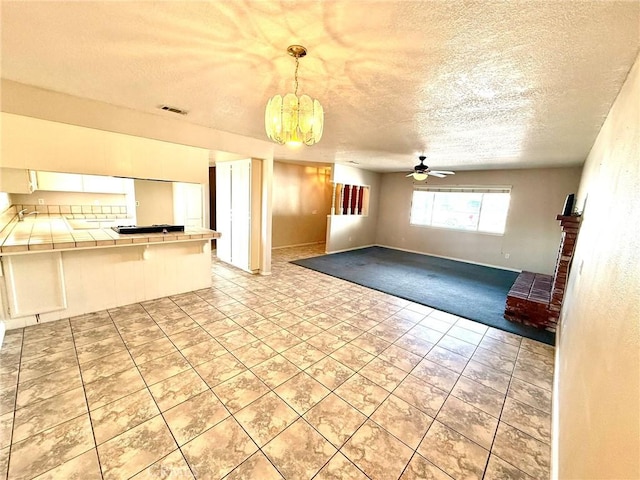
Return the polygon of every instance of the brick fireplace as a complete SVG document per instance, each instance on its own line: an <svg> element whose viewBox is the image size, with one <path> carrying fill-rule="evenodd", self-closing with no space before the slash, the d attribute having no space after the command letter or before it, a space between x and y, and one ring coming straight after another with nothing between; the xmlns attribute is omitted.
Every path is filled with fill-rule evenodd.
<svg viewBox="0 0 640 480"><path fill-rule="evenodd" d="M504 317L508 320L545 329L552 332L556 331L570 267L574 252L581 219L581 215L559 215L555 218L560 222L562 230L562 237L556 263L555 271L553 276L524 271L519 275L507 296Z"/></svg>

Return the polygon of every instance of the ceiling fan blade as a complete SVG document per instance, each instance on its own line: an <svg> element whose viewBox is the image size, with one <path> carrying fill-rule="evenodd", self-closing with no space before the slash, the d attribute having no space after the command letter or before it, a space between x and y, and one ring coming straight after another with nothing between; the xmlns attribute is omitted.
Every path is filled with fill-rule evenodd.
<svg viewBox="0 0 640 480"><path fill-rule="evenodd" d="M435 173L447 175L453 175L456 173L452 171L447 171L433 170L432 173Z"/></svg>
<svg viewBox="0 0 640 480"><path fill-rule="evenodd" d="M433 171L429 172L428 171L428 175L433 176L440 178L444 178L447 176L438 172L431 172Z"/></svg>

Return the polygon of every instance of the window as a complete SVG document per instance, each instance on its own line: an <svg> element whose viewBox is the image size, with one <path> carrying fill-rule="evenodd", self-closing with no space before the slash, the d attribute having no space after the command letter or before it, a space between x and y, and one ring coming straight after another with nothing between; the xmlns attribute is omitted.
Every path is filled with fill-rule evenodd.
<svg viewBox="0 0 640 480"><path fill-rule="evenodd" d="M427 226L499 234L503 234L505 227L510 198L510 187L495 187L491 188L483 187L425 188L417 187L413 193L410 221L411 225Z"/></svg>

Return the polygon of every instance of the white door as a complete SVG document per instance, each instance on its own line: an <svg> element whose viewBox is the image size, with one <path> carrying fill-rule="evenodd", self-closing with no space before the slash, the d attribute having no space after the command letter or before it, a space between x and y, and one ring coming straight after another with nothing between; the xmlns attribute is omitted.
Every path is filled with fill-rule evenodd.
<svg viewBox="0 0 640 480"><path fill-rule="evenodd" d="M226 262L231 263L231 248L232 244L231 231L231 164L220 162L216 164L216 221L215 230L221 234L221 237L217 239L216 246L216 253L219 259Z"/></svg>

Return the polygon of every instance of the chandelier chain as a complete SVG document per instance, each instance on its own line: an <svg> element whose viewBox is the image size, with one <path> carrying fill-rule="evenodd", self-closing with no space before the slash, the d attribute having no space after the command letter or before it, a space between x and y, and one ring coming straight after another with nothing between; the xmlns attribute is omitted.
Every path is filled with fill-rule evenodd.
<svg viewBox="0 0 640 480"><path fill-rule="evenodd" d="M298 96L298 74L299 62L299 58L297 57L295 57L296 62L296 66L294 76L294 80L295 86L294 95Z"/></svg>

